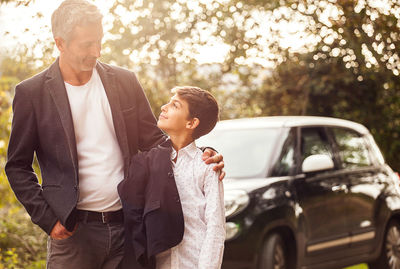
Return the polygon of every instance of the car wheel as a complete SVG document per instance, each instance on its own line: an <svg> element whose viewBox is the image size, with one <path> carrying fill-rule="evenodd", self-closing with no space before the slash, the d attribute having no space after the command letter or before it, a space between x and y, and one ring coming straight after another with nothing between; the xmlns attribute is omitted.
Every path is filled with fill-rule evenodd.
<svg viewBox="0 0 400 269"><path fill-rule="evenodd" d="M384 240L381 254L379 258L374 262L369 264L369 269L400 269L400 224L396 221L391 221L388 226Z"/></svg>
<svg viewBox="0 0 400 269"><path fill-rule="evenodd" d="M260 257L258 269L288 269L287 257L288 257L286 249L284 242L279 234L274 233L266 237L263 245Z"/></svg>

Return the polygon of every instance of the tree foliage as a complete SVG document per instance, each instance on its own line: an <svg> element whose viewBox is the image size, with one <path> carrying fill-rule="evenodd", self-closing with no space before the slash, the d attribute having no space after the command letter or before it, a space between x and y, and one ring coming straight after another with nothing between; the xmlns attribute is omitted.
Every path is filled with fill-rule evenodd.
<svg viewBox="0 0 400 269"><path fill-rule="evenodd" d="M400 4L396 1L317 0L276 0L268 1L254 0L250 1L230 0L199 1L194 4L190 1L149 0L136 2L122 1L116 2L110 12L115 16L110 32L114 37L104 45L113 53L107 54L106 59L137 70L156 112L169 95L168 89L178 84L195 84L210 90L217 96L223 109L222 118L267 115L318 115L340 117L363 123L371 130L393 168L400 169L399 160L395 153L398 149L400 99L399 82L400 65L398 52ZM227 46L224 61L210 64L202 64L197 61L196 54L200 45L211 45L217 42ZM299 33L291 32L303 46L297 48L286 41L287 32L281 30L285 25L298 27ZM130 19L126 19L125 13L131 13Z"/></svg>
<svg viewBox="0 0 400 269"><path fill-rule="evenodd" d="M222 105L222 118L236 117L246 113L247 108L242 111L233 104L240 99L245 91L251 88L252 83L250 69L245 63L239 63L235 60L245 57L245 47L236 43L245 32L244 28L240 29L236 27L236 23L231 17L226 22L222 12L227 13L231 9L226 1L222 3L218 1L190 1L150 0L146 1L119 1L114 4L110 11L112 19L112 26L109 32L109 37L104 46L103 60L127 67L136 71L156 114L158 114L160 106L170 97L169 91L173 86L192 84L211 91L220 101ZM217 46L222 44L228 52L221 61L213 61L206 63L199 62L199 55L205 46L209 48L208 53L215 53ZM223 40L229 36L236 40ZM203 51L203 57L208 57L207 53ZM234 82L229 81L228 73Z"/></svg>
<svg viewBox="0 0 400 269"><path fill-rule="evenodd" d="M26 5L26 6L30 4L30 3L35 0L0 0L0 4L12 3L16 3L18 5Z"/></svg>
<svg viewBox="0 0 400 269"><path fill-rule="evenodd" d="M39 227L33 224L26 212L16 200L14 195L9 186L4 170L3 168L0 174L0 269L11 268L20 269L24 268L33 269L45 268L46 246L46 236ZM17 57L7 57L3 58L0 64L0 68L1 72L0 77L0 162L2 167L5 167L6 157L6 151L10 132L11 104L15 86L22 80L28 78L42 69L35 66L36 59L28 54L26 49L16 52ZM34 170L38 171L37 163Z"/></svg>
<svg viewBox="0 0 400 269"><path fill-rule="evenodd" d="M274 70L272 76L266 79L263 88L260 92L262 101L264 105L263 110L266 114L318 115L339 117L357 121L367 126L372 132L391 166L397 170L400 169L398 152L400 146L398 139L400 131L400 83L399 76L400 66L398 49L400 45L399 29L400 25L400 4L395 1L383 1L378 4L374 1L347 1L285 1L285 7L290 11L305 17L309 24L307 34L315 37L317 41L311 49L304 53L292 52L289 47L283 54L284 60ZM262 5L255 0L256 5Z"/></svg>

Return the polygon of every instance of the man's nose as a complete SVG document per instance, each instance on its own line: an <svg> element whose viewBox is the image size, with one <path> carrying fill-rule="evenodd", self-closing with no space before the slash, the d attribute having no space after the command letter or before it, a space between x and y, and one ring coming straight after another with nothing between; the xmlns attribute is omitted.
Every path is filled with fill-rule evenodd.
<svg viewBox="0 0 400 269"><path fill-rule="evenodd" d="M91 56L98 58L101 56L101 44L94 44L93 46L92 44L91 51Z"/></svg>
<svg viewBox="0 0 400 269"><path fill-rule="evenodd" d="M161 111L164 112L166 111L166 108L167 104L165 104L161 106Z"/></svg>

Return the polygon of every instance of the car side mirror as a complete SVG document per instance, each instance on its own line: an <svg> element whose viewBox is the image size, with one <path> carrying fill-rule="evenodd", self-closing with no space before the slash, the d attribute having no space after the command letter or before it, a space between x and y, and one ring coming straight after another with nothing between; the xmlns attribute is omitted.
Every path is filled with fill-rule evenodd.
<svg viewBox="0 0 400 269"><path fill-rule="evenodd" d="M302 165L302 172L305 173L309 173L323 171L331 169L335 168L334 167L334 163L331 157L327 155L323 154L314 154L316 155L312 155L308 156L303 162Z"/></svg>

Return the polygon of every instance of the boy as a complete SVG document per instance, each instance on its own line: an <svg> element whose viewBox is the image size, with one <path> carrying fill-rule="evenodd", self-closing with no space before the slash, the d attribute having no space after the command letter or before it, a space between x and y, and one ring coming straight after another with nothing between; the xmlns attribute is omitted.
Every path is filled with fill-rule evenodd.
<svg viewBox="0 0 400 269"><path fill-rule="evenodd" d="M223 186L212 166L206 164L201 160L202 151L196 147L194 140L210 132L218 120L218 104L210 93L198 87L176 87L171 91L175 94L168 103L162 107L157 126L169 135L169 139L158 147L147 152L143 152L133 157L128 177L118 187L123 207L125 219L125 256L122 263L122 268L138 268L132 265L138 263L145 268L170 269L174 268L185 269L203 268L207 269L220 268L222 262L225 234L225 219L223 199Z"/></svg>

